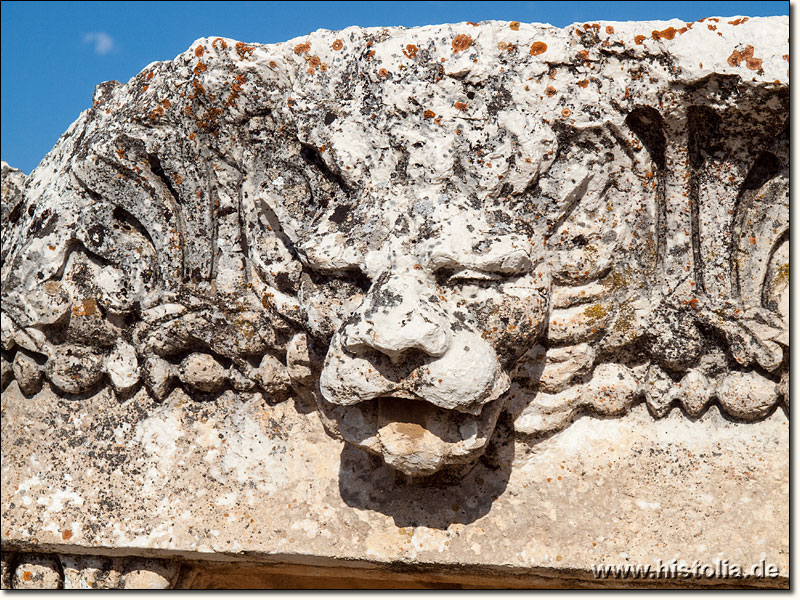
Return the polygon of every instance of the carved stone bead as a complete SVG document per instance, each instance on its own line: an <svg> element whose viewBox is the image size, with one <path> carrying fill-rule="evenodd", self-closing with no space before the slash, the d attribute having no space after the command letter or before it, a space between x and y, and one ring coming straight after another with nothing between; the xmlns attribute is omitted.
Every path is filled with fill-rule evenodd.
<svg viewBox="0 0 800 600"><path fill-rule="evenodd" d="M177 563L169 561L141 559L130 561L124 568L122 576L122 589L169 589L174 585L179 573L179 567Z"/></svg>
<svg viewBox="0 0 800 600"><path fill-rule="evenodd" d="M725 410L735 417L745 419L759 418L765 416L774 406L780 397L777 385L756 372L732 372L723 378L716 388L716 394Z"/></svg>
<svg viewBox="0 0 800 600"><path fill-rule="evenodd" d="M702 372L691 368L681 380L679 386L679 399L689 415L695 417L699 416L706 407L710 401L714 392L713 386Z"/></svg>
<svg viewBox="0 0 800 600"><path fill-rule="evenodd" d="M261 361L258 371L261 385L264 390L270 394L279 396L284 393L290 388L291 384L288 369L278 359L269 354L265 354Z"/></svg>
<svg viewBox="0 0 800 600"><path fill-rule="evenodd" d="M0 385L0 389L4 390L9 383L14 380L13 364L6 359L3 355L0 359L0 373L2 377Z"/></svg>
<svg viewBox="0 0 800 600"><path fill-rule="evenodd" d="M203 353L192 353L183 360L180 366L179 377L183 383L204 392L214 392L223 388L227 380L226 368L217 360L212 355Z"/></svg>
<svg viewBox="0 0 800 600"><path fill-rule="evenodd" d="M177 374L177 368L159 356L151 356L146 359L145 366L145 383L148 389L157 400L162 400L168 395L172 388L172 380Z"/></svg>
<svg viewBox="0 0 800 600"><path fill-rule="evenodd" d="M59 348L58 352L49 358L45 366L45 373L50 383L58 389L70 394L78 394L91 388L100 381L103 375L102 364L102 358L94 352L83 347L74 345Z"/></svg>
<svg viewBox="0 0 800 600"><path fill-rule="evenodd" d="M20 388L24 393L29 395L34 394L41 389L42 381L42 376L41 367L33 357L27 354L22 351L18 351L14 357L13 368L14 376L17 381Z"/></svg>
<svg viewBox="0 0 800 600"><path fill-rule="evenodd" d="M40 555L23 555L15 570L12 583L14 589L60 589L63 584L59 561L54 556Z"/></svg>
<svg viewBox="0 0 800 600"><path fill-rule="evenodd" d="M114 349L107 359L105 367L112 385L118 390L123 391L128 389L137 384L140 378L140 372L137 355L134 347L125 341L118 341Z"/></svg>

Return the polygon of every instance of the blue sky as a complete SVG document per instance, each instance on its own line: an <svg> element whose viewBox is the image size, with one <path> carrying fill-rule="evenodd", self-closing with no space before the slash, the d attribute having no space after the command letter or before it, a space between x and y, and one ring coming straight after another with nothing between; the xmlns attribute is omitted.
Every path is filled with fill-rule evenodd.
<svg viewBox="0 0 800 600"><path fill-rule="evenodd" d="M291 2L2 2L0 49L2 158L29 174L82 111L90 106L95 84L113 79L125 82L152 61L173 59L200 36L224 36L248 42L272 43L282 41L322 28L337 30L351 25L370 26L415 26L439 23L496 19L548 23L561 27L577 22L607 20L656 20L676 18L690 21L709 16L759 16L788 15L790 2L579 2Z"/></svg>

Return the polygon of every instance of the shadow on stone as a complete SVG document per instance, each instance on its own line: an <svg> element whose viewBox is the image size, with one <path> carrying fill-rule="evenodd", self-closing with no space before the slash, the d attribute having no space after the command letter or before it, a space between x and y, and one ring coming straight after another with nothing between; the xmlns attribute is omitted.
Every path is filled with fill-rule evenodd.
<svg viewBox="0 0 800 600"><path fill-rule="evenodd" d="M345 444L340 457L339 484L340 495L347 505L354 508L373 510L392 517L398 527L425 527L443 529L454 523L469 524L489 513L493 503L506 489L510 475L514 454L513 423L509 414L504 411L499 417L497 427L483 456L468 464L451 467L428 477L414 478L406 476L385 464L381 458L370 454L350 444Z"/></svg>

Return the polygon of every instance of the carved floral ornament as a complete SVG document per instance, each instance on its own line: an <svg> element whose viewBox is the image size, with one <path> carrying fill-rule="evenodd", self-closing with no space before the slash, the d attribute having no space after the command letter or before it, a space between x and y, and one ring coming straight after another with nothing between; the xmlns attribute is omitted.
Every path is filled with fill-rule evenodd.
<svg viewBox="0 0 800 600"><path fill-rule="evenodd" d="M3 389L13 380L28 395L47 385L70 398L110 384L125 402L142 386L156 399L166 398L177 384L204 400L226 389L261 393L270 404L294 396L314 405L329 434L376 454L404 473L423 476L481 455L503 411L511 414L517 440L531 442L567 426L582 412L616 417L644 399L656 419L679 405L691 419L715 402L735 420L761 419L788 399L788 66L776 46L755 43L775 36L760 19L733 23L717 20L714 31L698 22L643 33L643 23L587 24L559 30L547 26L496 22L429 27L324 31L276 45L249 45L222 38L200 39L173 61L154 63L124 85L110 81L97 87L93 106L81 115L30 177L3 165L2 354ZM700 43L717 49L700 64L694 51Z"/></svg>

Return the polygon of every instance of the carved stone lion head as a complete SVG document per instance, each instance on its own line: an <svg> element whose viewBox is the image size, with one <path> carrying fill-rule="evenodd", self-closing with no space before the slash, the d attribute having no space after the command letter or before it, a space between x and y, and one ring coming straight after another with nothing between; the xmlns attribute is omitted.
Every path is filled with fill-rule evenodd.
<svg viewBox="0 0 800 600"><path fill-rule="evenodd" d="M155 63L124 85L111 82L97 87L94 106L74 124L36 171L15 188L12 210L3 209L3 386L11 372L25 393L35 393L44 378L63 393L80 394L107 381L124 396L142 382L156 398L165 398L177 381L197 394L260 390L277 402L293 390L313 402L330 434L375 454L407 475L427 475L482 454L503 410L512 413L517 433L534 438L566 426L581 411L618 416L643 397L657 417L676 404L696 415L714 398L740 419L763 416L784 396L788 374L788 325L780 313L786 297L788 218L784 208L788 166L785 88L764 80L745 86L733 71L704 79L687 71L678 85L674 68L654 55L637 57L636 77L624 81L581 74L593 64L609 73L625 68L630 58L589 31L578 37L542 26L490 24L405 30L349 29L270 46L254 46L220 38L200 40L172 62Z"/></svg>

